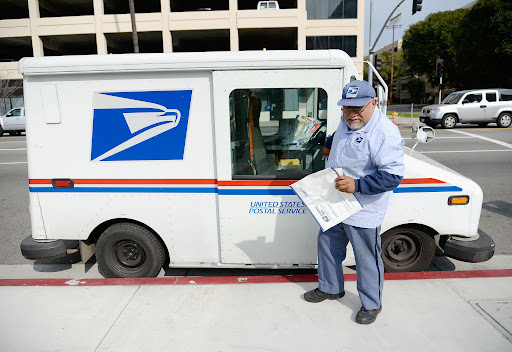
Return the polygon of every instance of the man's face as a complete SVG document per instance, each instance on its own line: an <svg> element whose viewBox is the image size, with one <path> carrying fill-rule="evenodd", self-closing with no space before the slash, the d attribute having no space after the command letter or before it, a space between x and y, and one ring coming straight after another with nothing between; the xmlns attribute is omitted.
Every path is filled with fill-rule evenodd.
<svg viewBox="0 0 512 352"><path fill-rule="evenodd" d="M375 108L376 103L376 99L370 98L368 102L362 107L348 106L343 106L343 117L348 126L352 130L358 130L362 128L371 118Z"/></svg>

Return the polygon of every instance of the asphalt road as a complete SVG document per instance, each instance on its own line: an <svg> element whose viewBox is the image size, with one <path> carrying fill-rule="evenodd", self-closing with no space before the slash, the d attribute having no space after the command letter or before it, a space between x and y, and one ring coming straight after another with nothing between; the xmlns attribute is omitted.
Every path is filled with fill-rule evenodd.
<svg viewBox="0 0 512 352"><path fill-rule="evenodd" d="M451 130L436 129L436 138L430 143L417 145L416 150L476 181L482 188L484 195L483 209L480 221L480 229L494 238L496 245L496 254L512 254L512 189L510 183L512 179L512 128L500 129L491 124L486 129L475 126L464 126ZM28 179L25 136L14 136L4 135L0 140L0 244L0 264L33 264L34 262L26 259L21 255L19 246L23 238L31 234L30 225L28 195ZM409 128L400 127L407 147L412 147L415 143L410 138ZM51 263L59 262L53 259ZM78 256L72 260L79 260Z"/></svg>

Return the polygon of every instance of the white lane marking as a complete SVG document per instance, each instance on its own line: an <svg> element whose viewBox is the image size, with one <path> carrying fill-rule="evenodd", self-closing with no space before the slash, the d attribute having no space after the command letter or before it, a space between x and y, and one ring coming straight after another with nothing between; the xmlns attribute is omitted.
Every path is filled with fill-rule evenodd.
<svg viewBox="0 0 512 352"><path fill-rule="evenodd" d="M4 165L19 164L27 164L27 162L8 162L6 163L0 163L0 165Z"/></svg>
<svg viewBox="0 0 512 352"><path fill-rule="evenodd" d="M485 137L478 135L470 133L457 130L449 130L449 131L454 133L458 133L476 138L491 142L508 148L512 149L512 144L507 143L497 140L491 138Z"/></svg>
<svg viewBox="0 0 512 352"><path fill-rule="evenodd" d="M27 150L27 148L11 148L9 149L0 149L0 151L14 151L23 150Z"/></svg>
<svg viewBox="0 0 512 352"><path fill-rule="evenodd" d="M452 150L448 151L430 151L420 152L421 154L425 154L444 153L466 153L485 152L511 152L512 150L512 149L506 149L504 150L466 150L456 151Z"/></svg>
<svg viewBox="0 0 512 352"><path fill-rule="evenodd" d="M472 138L474 137L464 136L455 136L451 137L435 137L436 141L438 139L467 139ZM402 139L407 140L415 139L416 138L407 137Z"/></svg>

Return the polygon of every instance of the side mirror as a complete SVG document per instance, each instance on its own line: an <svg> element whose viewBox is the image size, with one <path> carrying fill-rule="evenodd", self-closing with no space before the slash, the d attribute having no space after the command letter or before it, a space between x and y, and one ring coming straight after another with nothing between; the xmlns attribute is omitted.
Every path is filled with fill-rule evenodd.
<svg viewBox="0 0 512 352"><path fill-rule="evenodd" d="M435 136L435 132L433 128L428 126L419 127L416 123L412 127L412 138L418 140L415 144L412 149L416 149L415 148L419 142L423 143L427 143L431 142L434 138Z"/></svg>
<svg viewBox="0 0 512 352"><path fill-rule="evenodd" d="M8 113L7 112L6 117L10 117L13 116L12 113Z"/></svg>

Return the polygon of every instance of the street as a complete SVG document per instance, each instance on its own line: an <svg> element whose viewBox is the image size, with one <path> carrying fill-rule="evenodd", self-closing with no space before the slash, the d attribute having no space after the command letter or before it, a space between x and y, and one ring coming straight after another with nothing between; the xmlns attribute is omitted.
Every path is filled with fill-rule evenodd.
<svg viewBox="0 0 512 352"><path fill-rule="evenodd" d="M484 195L482 214L480 220L480 230L488 234L494 239L496 246L496 254L512 254L512 242L509 237L512 233L512 189L509 185L512 173L512 129L501 129L492 124L485 128L464 125L452 130L435 129L436 137L430 144L418 144L416 150L477 182L482 188ZM11 264L33 264L33 261L25 259L21 254L19 246L23 238L31 234L29 213L27 160L25 136L10 136L6 134L0 138L0 240L3 244L0 248L0 265ZM411 133L408 127L400 127L406 147L412 147L415 142L410 137ZM44 260L49 263L61 263L63 259ZM79 260L79 256L75 256L72 260Z"/></svg>

